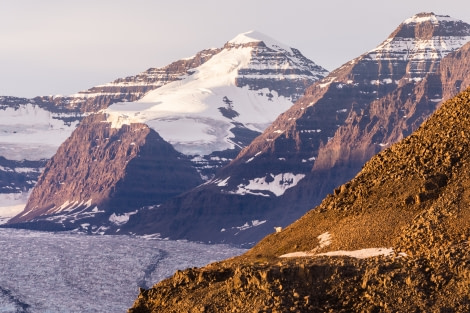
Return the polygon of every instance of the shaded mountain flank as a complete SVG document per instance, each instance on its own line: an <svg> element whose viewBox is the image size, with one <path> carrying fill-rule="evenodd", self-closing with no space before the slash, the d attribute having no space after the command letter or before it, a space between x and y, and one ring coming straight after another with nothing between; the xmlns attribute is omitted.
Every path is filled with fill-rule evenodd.
<svg viewBox="0 0 470 313"><path fill-rule="evenodd" d="M147 233L160 233L165 237L216 242L226 242L251 245L270 232L274 227L288 225L322 200L332 190L352 178L372 156L411 133L437 109L442 101L451 97L470 84L470 44L465 44L470 38L470 25L447 16L442 16L431 13L420 13L406 20L378 47L345 64L309 88L301 99L275 121L228 165L220 170L211 181L165 203L156 210L144 210L133 216L123 229L128 232Z"/></svg>
<svg viewBox="0 0 470 313"><path fill-rule="evenodd" d="M54 228L72 229L78 227L87 228L92 226L91 220L96 220L94 226L109 222L119 225L126 220L126 214L140 207L161 202L201 183L201 178L187 157L176 150L145 124L134 124L117 129L110 127L105 115L95 114L85 118L48 163L29 199L24 211L10 220L10 224L37 221L38 227L32 225L28 227L47 229L49 222L58 224ZM106 230L105 229L92 229L96 232ZM115 216L121 216L121 221ZM47 218L40 219L43 215Z"/></svg>
<svg viewBox="0 0 470 313"><path fill-rule="evenodd" d="M129 313L153 312L468 312L470 308L470 138L470 88L443 104L416 132L374 156L353 179L336 189L317 206L291 225L266 237L244 255L200 268L193 268L178 272L147 290L142 289Z"/></svg>

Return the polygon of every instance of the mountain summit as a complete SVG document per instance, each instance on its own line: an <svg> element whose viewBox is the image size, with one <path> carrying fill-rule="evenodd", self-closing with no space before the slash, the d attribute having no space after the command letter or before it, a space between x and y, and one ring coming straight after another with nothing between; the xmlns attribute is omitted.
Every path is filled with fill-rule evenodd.
<svg viewBox="0 0 470 313"><path fill-rule="evenodd" d="M463 47L470 39L470 25L458 20L430 13L423 13L406 20L380 45L333 71L328 76L311 86L295 105L281 115L228 165L220 170L214 179L203 185L160 206L158 210L143 211L132 218L126 226L126 231L157 232L175 238L229 241L239 243L255 242L276 226L283 226L295 220L316 204L335 188L354 177L368 159L388 146L410 134L436 110L442 100L451 97L468 84L469 63L466 59L468 47Z"/></svg>
<svg viewBox="0 0 470 313"><path fill-rule="evenodd" d="M403 75L407 74L412 78L418 79L431 72L435 71L440 59L441 59L449 53L458 49L470 40L470 25L461 21L448 16L436 15L433 13L420 13L406 20L381 44L376 48L370 51L364 55L364 60L369 60L373 63L380 64L382 71L379 72L381 76L378 83L390 83L397 79L401 79Z"/></svg>
<svg viewBox="0 0 470 313"><path fill-rule="evenodd" d="M100 112L84 119L47 164L23 211L9 223L33 222L24 227L70 229L85 228L89 231L104 232L111 225L119 227L142 206L157 205L212 178L216 170L230 161L281 113L291 107L309 85L326 75L327 71L306 58L298 51L257 32L250 32L239 35L221 48L205 50L188 59L177 61L162 69L151 69L138 75L93 88L72 96L69 102L88 112ZM120 98L128 101L118 101L123 92L128 96Z"/></svg>
<svg viewBox="0 0 470 313"><path fill-rule="evenodd" d="M114 127L137 122L146 124L155 130L178 150L188 155L207 155L217 151L244 147L251 141L245 138L247 132L260 133L281 113L288 109L303 93L306 87L327 74L326 70L307 59L297 50L288 47L258 32L253 31L238 35L202 65L193 69L180 80L149 92L142 98L136 102L114 104L105 111L109 115L108 119Z"/></svg>

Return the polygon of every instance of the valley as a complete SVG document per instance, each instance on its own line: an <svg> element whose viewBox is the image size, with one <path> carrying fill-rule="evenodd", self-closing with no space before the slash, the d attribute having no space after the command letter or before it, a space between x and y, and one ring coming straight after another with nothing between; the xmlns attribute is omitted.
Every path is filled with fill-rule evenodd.
<svg viewBox="0 0 470 313"><path fill-rule="evenodd" d="M132 304L140 288L146 288L171 275L177 270L182 270L188 267L199 266L241 254L246 251L223 245L209 245L163 240L156 238L121 236L90 236L81 234L36 232L24 230L0 229L0 312L32 313L37 312L63 313L92 312L125 312Z"/></svg>

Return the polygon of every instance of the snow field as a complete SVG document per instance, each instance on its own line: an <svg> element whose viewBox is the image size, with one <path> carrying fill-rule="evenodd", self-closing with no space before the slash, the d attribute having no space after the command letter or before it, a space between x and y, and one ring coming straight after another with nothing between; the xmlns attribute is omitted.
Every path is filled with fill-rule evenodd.
<svg viewBox="0 0 470 313"><path fill-rule="evenodd" d="M30 160L37 160L51 158L59 147L70 135L77 125L78 120L70 125L65 124L59 117L70 117L74 115L57 114L47 111L33 104L20 105L19 109L9 108L1 111L0 118L0 155L8 159L21 161L25 159Z"/></svg>

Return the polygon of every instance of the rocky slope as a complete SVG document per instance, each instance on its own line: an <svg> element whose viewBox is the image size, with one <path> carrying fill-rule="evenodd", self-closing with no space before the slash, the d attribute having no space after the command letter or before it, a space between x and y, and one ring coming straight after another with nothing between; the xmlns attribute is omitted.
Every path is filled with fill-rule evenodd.
<svg viewBox="0 0 470 313"><path fill-rule="evenodd" d="M435 73L429 74L417 83L404 83L395 91L379 100L373 101L368 107L358 111L351 112L344 124L337 129L333 138L319 148L315 163L311 171L299 185L296 190L286 192L286 200L294 198L303 194L305 190L314 187L315 191L311 192L310 198L316 204L329 192L354 176L362 168L363 164L375 154L411 133L439 106L442 100L449 99L463 88L470 86L469 74L470 70L470 44L466 44L460 49L444 58L437 68ZM413 96L409 97L410 89Z"/></svg>
<svg viewBox="0 0 470 313"><path fill-rule="evenodd" d="M236 243L254 243L275 227L286 225L299 217L335 188L353 177L368 159L394 142L408 135L434 112L442 100L454 95L469 82L470 65L468 55L470 45L463 46L470 38L470 25L447 16L441 16L430 13L423 13L406 20L378 47L347 63L310 87L297 103L280 116L227 166L222 169L213 180L161 206L158 211L144 211L132 217L125 231L156 232L175 238L211 241L215 240Z"/></svg>
<svg viewBox="0 0 470 313"><path fill-rule="evenodd" d="M162 69L151 69L138 75L93 88L67 98L53 98L55 102L49 104L87 114L101 110L105 115L89 116L61 146L39 180L28 201L25 211L10 221L10 225L34 220L44 229L55 228L50 222L57 222L59 227L71 227L75 219L86 225L96 215L89 212L95 208L103 213L91 227L97 229L102 226L101 231L110 224L104 216L116 221L114 214L127 214L144 206L160 204L170 197L188 190L214 175L215 170L229 161L283 111L290 107L295 100L299 98L307 86L325 75L326 71L302 55L298 50L285 46L262 34L255 32L247 32L239 35L219 49L204 50L193 57L176 62ZM150 146L146 139L137 148L154 152L152 169L146 164L126 166L134 157L126 152L134 134L136 143L142 140L141 134L131 131L136 127L140 129L145 124L152 134L171 144L175 149L184 154L161 152L162 148ZM116 218L125 220L116 224L115 232L129 216ZM191 168L186 167L187 157L191 160ZM179 172L181 168L186 168L186 176ZM171 178L169 173L176 168L176 174ZM126 182L126 188L120 186L122 180ZM112 137L113 145L105 141ZM116 149L117 142L125 143ZM77 215L83 209L86 214ZM39 223L40 218L48 223ZM194 171L198 173L198 178L194 177ZM149 176L159 172L155 177Z"/></svg>
<svg viewBox="0 0 470 313"><path fill-rule="evenodd" d="M352 312L468 312L470 308L469 294L470 290L470 212L469 208L470 164L470 88L445 103L416 132L373 157L356 177L331 193L316 207L290 226L265 238L245 255L201 268L194 268L179 272L148 290L142 290L130 312L287 312Z"/></svg>
<svg viewBox="0 0 470 313"><path fill-rule="evenodd" d="M201 183L200 176L192 166L188 158L176 151L154 131L144 124L132 124L119 129L111 128L104 115L96 114L85 118L67 140L63 143L54 156L47 164L23 211L8 223L15 224L27 221L34 223L40 216L48 216L44 221L55 222L65 229L76 228L80 222L82 228L90 227L89 220L93 220L96 226L106 225L106 221L119 225L128 215L124 214L143 206L161 202ZM47 227L47 223L38 223L43 227ZM103 229L94 229L94 231L103 231Z"/></svg>

